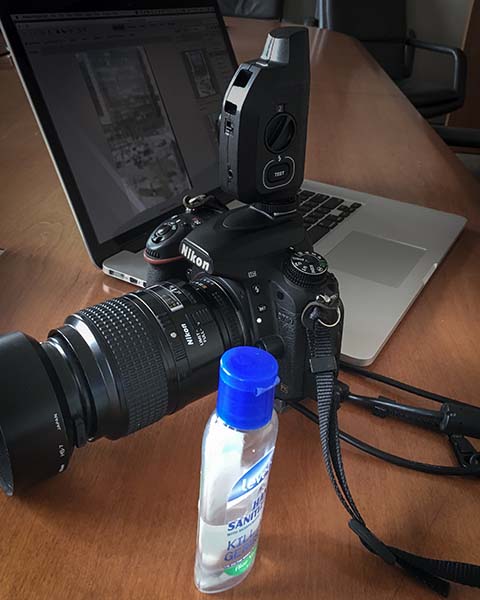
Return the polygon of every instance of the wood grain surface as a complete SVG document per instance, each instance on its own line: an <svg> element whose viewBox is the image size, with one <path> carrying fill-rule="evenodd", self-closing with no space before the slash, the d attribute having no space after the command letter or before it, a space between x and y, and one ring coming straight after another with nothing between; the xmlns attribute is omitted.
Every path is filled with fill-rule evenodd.
<svg viewBox="0 0 480 600"><path fill-rule="evenodd" d="M67 472L19 497L0 497L0 600L199 599L193 580L201 435L214 403L213 395L131 437L115 442L102 440L76 451ZM470 219L467 228L373 365L376 371L479 405L480 323L478 312L480 289L480 187L358 43L338 34L311 30L312 85L306 175L311 178L463 214ZM42 339L72 311L132 289L105 276L89 262L39 131L14 71L4 61L0 69L0 246L8 249L0 258L0 333L18 329ZM365 551L347 527L347 517L334 495L323 467L317 427L291 410L282 417L255 569L241 586L220 596L226 599L282 599L391 600L403 598L434 599L433 594ZM386 542L423 555L480 563L479 482L430 476L401 470L344 447L345 463L352 491L371 528ZM383 421L350 406L340 409L341 428L369 443L414 459L453 465L447 442L411 427ZM229 30L240 61L258 56L271 23L229 19ZM387 393L386 388L344 376L357 392ZM454 585L451 599L472 600L479 597L478 591Z"/></svg>

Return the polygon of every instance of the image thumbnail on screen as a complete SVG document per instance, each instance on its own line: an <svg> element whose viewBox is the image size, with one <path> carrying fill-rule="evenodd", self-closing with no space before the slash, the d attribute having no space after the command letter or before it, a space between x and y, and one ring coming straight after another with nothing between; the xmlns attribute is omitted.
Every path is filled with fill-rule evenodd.
<svg viewBox="0 0 480 600"><path fill-rule="evenodd" d="M213 73L209 65L206 53L203 49L196 49L183 52L184 58L195 95L199 98L205 98L216 95L218 92Z"/></svg>
<svg viewBox="0 0 480 600"><path fill-rule="evenodd" d="M141 203L145 209L158 205L162 201L168 202L191 187L187 171L161 96L144 48L134 46L83 51L75 54L111 152L114 166L120 177L127 195L135 206Z"/></svg>

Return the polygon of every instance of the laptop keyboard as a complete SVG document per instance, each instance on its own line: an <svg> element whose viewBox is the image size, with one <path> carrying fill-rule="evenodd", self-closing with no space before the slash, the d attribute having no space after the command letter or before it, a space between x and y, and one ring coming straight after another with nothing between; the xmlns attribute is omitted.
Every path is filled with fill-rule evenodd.
<svg viewBox="0 0 480 600"><path fill-rule="evenodd" d="M346 219L354 212L359 209L362 205L361 203L348 201L334 196L330 196L305 190L301 190L298 195L299 205L299 211L303 218L305 226L312 243L315 243Z"/></svg>

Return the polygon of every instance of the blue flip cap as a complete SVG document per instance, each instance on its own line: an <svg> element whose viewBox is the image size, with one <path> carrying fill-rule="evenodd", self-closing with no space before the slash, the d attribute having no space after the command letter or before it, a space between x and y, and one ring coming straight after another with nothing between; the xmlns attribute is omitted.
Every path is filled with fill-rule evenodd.
<svg viewBox="0 0 480 600"><path fill-rule="evenodd" d="M220 373L216 411L220 418L233 428L245 430L251 430L261 428L269 422L272 416L276 386L279 382L278 375L278 363L272 355L262 349L246 346L239 346L231 349L224 353L220 362Z"/></svg>

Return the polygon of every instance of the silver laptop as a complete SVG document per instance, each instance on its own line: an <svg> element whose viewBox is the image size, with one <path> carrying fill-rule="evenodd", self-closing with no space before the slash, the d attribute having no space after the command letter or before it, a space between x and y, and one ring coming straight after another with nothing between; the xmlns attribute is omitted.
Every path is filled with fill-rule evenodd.
<svg viewBox="0 0 480 600"><path fill-rule="evenodd" d="M8 1L0 10L3 29L92 260L109 275L143 287L147 276L142 252L148 235L158 223L180 209L182 195L213 191L218 186L218 149L215 126L223 95L237 65L215 1L194 2L195 8L176 1L173 8L141 9L142 3L118 2L118 10L110 11L99 2L96 10L87 12L66 6L53 12L41 1L35 13L18 11L18 3ZM462 217L307 180L299 196L301 212L316 251L326 256L333 272L338 276L346 312L342 351L343 359L362 366L372 363L414 300L424 287L467 222Z"/></svg>

